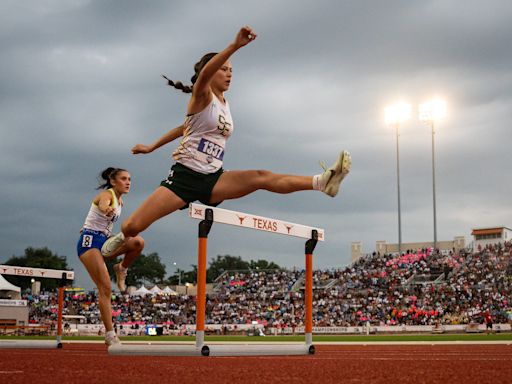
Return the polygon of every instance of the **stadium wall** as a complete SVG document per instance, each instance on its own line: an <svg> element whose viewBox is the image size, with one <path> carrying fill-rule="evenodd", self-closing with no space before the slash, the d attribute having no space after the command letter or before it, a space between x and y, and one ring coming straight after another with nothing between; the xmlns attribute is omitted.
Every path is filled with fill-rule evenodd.
<svg viewBox="0 0 512 384"><path fill-rule="evenodd" d="M18 326L23 325L28 325L29 310L26 300L12 300L0 299L0 325L14 325Z"/></svg>

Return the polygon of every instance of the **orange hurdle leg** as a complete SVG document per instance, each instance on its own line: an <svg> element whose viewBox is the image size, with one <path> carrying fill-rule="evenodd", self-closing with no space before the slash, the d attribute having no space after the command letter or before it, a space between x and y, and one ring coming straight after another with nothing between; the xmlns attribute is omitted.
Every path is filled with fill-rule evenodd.
<svg viewBox="0 0 512 384"><path fill-rule="evenodd" d="M213 210L209 209L206 209L205 214L205 219L199 223L198 250L198 258L197 281L196 310L196 347L202 347L204 344L205 316L206 294L206 270L207 248L207 238L213 222Z"/></svg>
<svg viewBox="0 0 512 384"><path fill-rule="evenodd" d="M305 341L307 345L312 345L312 332L313 324L312 313L313 291L313 263L312 261L313 251L317 243L318 237L318 233L315 229L312 232L312 238L306 242L305 251L305 298L305 320L304 318L305 326ZM314 349L309 353L314 353Z"/></svg>
<svg viewBox="0 0 512 384"><path fill-rule="evenodd" d="M57 330L57 342L59 347L61 347L62 335L62 316L63 306L64 288L62 285L58 290L58 309Z"/></svg>

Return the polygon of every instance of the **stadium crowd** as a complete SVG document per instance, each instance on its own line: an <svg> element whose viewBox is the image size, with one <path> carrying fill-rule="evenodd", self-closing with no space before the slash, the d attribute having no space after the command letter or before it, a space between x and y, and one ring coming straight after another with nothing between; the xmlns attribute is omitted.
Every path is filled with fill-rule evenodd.
<svg viewBox="0 0 512 384"><path fill-rule="evenodd" d="M314 270L313 318L314 326L360 326L369 322L373 325L416 325L465 324L482 321L485 312L489 312L497 324L511 321L512 273L511 242L491 245L471 253L466 251L441 253L429 250L408 251L401 255L367 255L344 269ZM303 326L304 270L252 270L225 272L216 280L213 291L207 297L206 324L246 324L255 321L269 327L281 328ZM195 324L195 297L186 295L156 295L134 296L113 293L113 315L118 324L158 323L176 329L186 324ZM78 295L66 295L63 314L82 315L91 324L101 323L95 291ZM57 295L46 293L36 296L26 295L30 303L30 322L43 324L55 320L57 311Z"/></svg>

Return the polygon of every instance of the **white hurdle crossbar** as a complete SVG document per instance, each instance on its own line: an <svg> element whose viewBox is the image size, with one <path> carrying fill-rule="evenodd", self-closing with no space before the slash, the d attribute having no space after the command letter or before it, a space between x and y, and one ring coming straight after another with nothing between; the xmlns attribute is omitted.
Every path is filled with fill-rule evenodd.
<svg viewBox="0 0 512 384"><path fill-rule="evenodd" d="M315 348L312 342L312 257L313 251L318 241L324 241L325 237L323 229L250 214L211 207L193 203L189 208L189 217L201 220L199 224L196 311L196 340L195 345L180 345L122 344L109 347L109 354L117 355L188 356L244 356L267 355L297 355L314 354ZM214 222L307 239L305 247L306 264L305 291L305 343L299 344L229 344L213 344L205 345L204 339L205 333L206 276L207 238L210 230Z"/></svg>
<svg viewBox="0 0 512 384"><path fill-rule="evenodd" d="M40 278L48 278L61 279L61 280L58 292L58 309L57 332L56 340L10 340L0 339L0 349L5 348L62 348L62 312L63 306L64 288L69 280L74 280L74 271L49 269L36 268L4 265L0 265L0 274L12 275L25 277Z"/></svg>
<svg viewBox="0 0 512 384"><path fill-rule="evenodd" d="M0 274L14 275L19 276L25 277L42 278L51 278L60 279L64 278L67 280L74 280L74 271L63 270L45 269L40 268L24 267L5 265L0 265Z"/></svg>
<svg viewBox="0 0 512 384"><path fill-rule="evenodd" d="M291 236L299 237L307 239L311 239L312 231L316 230L318 234L318 241L324 241L324 230L322 229L284 221L276 219L259 216L251 214L206 206L198 204L192 203L189 208L189 216L194 219L205 220L206 209L211 209L213 212L213 222L258 230L268 232Z"/></svg>

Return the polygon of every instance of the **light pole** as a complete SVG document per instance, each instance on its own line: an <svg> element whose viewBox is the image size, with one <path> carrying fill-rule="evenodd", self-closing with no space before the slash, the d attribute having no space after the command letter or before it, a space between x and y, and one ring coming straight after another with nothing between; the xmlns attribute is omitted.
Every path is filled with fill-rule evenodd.
<svg viewBox="0 0 512 384"><path fill-rule="evenodd" d="M400 177L399 154L399 132L400 124L410 118L411 114L411 108L410 104L401 102L385 108L385 123L387 126L394 127L396 132L397 175L397 185L398 207L398 254L401 255L402 238L401 225L401 208L400 185Z"/></svg>
<svg viewBox="0 0 512 384"><path fill-rule="evenodd" d="M434 240L434 251L437 251L437 226L436 203L436 195L435 172L435 122L445 117L446 115L446 104L444 100L438 99L433 99L419 105L419 120L424 122L431 127L432 137L432 175L433 197L433 218Z"/></svg>
<svg viewBox="0 0 512 384"><path fill-rule="evenodd" d="M176 268L176 270L178 273L179 280L178 285L179 286L181 286L181 277L182 271L177 267L177 263L175 262L173 262L173 264Z"/></svg>

